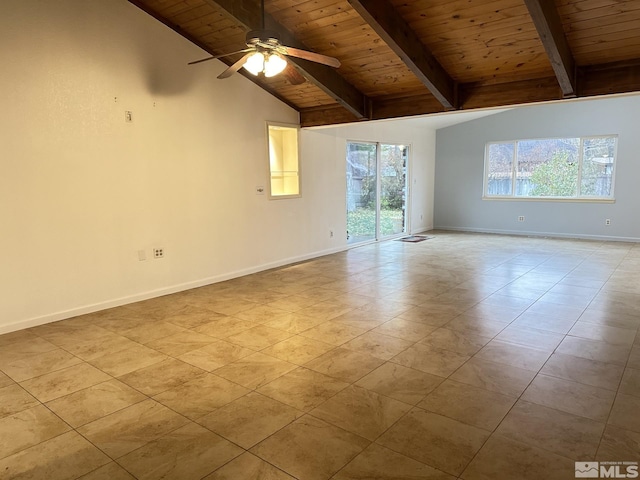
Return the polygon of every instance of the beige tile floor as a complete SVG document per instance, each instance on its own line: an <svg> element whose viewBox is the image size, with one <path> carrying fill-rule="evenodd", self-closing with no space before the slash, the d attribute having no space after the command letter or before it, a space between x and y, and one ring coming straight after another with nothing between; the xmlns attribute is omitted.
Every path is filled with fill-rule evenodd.
<svg viewBox="0 0 640 480"><path fill-rule="evenodd" d="M640 244L432 232L434 238L422 243L385 242L234 280L0 336L0 478L15 479L297 479L301 480L424 479L572 479L575 461L640 461Z"/></svg>

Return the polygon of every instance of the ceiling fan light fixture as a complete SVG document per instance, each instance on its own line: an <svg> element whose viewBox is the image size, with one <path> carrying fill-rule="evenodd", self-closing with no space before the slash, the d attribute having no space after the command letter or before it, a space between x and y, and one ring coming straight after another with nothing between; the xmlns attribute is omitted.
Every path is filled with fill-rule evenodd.
<svg viewBox="0 0 640 480"><path fill-rule="evenodd" d="M243 66L249 72L254 75L257 75L264 70L265 66L265 58L263 53L259 52L255 52L249 56Z"/></svg>
<svg viewBox="0 0 640 480"><path fill-rule="evenodd" d="M283 57L276 53L273 53L269 55L264 63L264 73L265 77L272 77L282 72L286 68L287 64L286 60Z"/></svg>
<svg viewBox="0 0 640 480"><path fill-rule="evenodd" d="M273 77L285 71L288 64L285 56L298 58L336 68L340 68L340 63L336 58L293 47L289 47L281 43L277 33L264 28L265 24L264 0L260 0L261 24L262 29L250 31L246 34L246 44L248 48L226 54L216 55L189 63L189 65L200 63L204 61L235 55L244 54L237 60L216 77L220 79L226 79L243 68L256 77L261 73L266 77ZM286 71L285 75L292 85L301 85L306 79L293 68Z"/></svg>

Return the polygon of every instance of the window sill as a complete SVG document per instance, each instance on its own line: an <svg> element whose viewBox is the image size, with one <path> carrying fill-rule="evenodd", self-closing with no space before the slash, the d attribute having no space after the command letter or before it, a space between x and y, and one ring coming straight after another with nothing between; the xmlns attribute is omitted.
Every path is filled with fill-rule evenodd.
<svg viewBox="0 0 640 480"><path fill-rule="evenodd" d="M300 198L302 194L299 193L295 194L278 194L274 195L270 194L268 196L269 200L291 199L296 198Z"/></svg>
<svg viewBox="0 0 640 480"><path fill-rule="evenodd" d="M549 202L572 203L600 203L611 204L615 203L615 199L611 198L602 199L598 198L572 198L550 197L522 197L506 196L502 197L488 196L483 196L481 200L496 201L539 202Z"/></svg>

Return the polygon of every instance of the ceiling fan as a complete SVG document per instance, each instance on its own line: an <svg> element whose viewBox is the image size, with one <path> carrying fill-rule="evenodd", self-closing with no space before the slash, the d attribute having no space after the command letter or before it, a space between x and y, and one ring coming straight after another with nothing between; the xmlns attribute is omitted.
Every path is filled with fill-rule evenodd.
<svg viewBox="0 0 640 480"><path fill-rule="evenodd" d="M236 54L245 53L242 57L220 74L217 78L222 79L227 78L238 71L243 67L252 74L257 76L262 73L266 77L272 77L283 72L288 65L285 56L295 57L337 68L341 65L338 59L309 51L286 46L282 44L277 33L264 28L265 22L265 15L264 0L261 0L261 29L248 32L246 36L246 44L248 48L234 52L213 56L188 63L191 65ZM285 74L292 84L301 84L306 80L295 69L290 67Z"/></svg>

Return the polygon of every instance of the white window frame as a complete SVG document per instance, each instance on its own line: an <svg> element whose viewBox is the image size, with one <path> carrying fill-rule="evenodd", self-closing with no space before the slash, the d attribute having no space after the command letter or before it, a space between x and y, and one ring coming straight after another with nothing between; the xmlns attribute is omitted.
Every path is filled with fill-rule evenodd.
<svg viewBox="0 0 640 480"><path fill-rule="evenodd" d="M573 202L615 203L615 179L617 168L617 153L619 136L616 134L605 134L603 135L578 136L547 137L487 142L485 146L483 180L483 200L534 201ZM515 195L517 178L517 162L518 142L537 140L553 140L562 138L580 138L580 144L578 154L578 160L579 164L577 181L578 183L578 195L574 197L540 196L531 196ZM604 138L609 138L611 137L615 138L613 170L611 184L611 193L609 197L580 195L584 149L584 141L589 139ZM511 178L512 184L512 195L489 195L487 191L489 184L489 149L491 145L497 145L500 144L513 144L512 174Z"/></svg>
<svg viewBox="0 0 640 480"><path fill-rule="evenodd" d="M268 184L267 192L269 200L274 200L298 198L302 197L301 165L300 146L300 126L296 124L292 124L279 122L267 121L265 129L266 133L267 172ZM297 156L297 168L298 194L274 194L272 190L272 180L273 172L271 168L270 131L270 127L282 127L296 130Z"/></svg>

